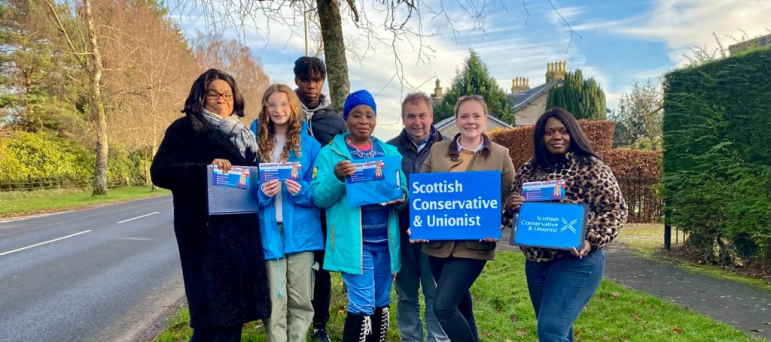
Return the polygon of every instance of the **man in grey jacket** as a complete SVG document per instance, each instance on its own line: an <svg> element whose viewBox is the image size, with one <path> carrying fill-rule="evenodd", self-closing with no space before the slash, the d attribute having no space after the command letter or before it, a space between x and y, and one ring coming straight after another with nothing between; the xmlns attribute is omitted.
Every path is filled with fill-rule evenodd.
<svg viewBox="0 0 771 342"><path fill-rule="evenodd" d="M449 342L433 311L433 303L436 286L428 265L428 257L421 252L421 244L410 244L408 236L406 232L409 227L409 206L399 211L399 219L401 235L402 267L396 278L397 302L397 323L400 330L402 342L423 342L423 324L421 318L419 296L419 290L422 285L426 305L425 310L428 342ZM419 173L423 163L428 156L433 143L444 140L442 136L433 125L433 108L431 99L425 93L410 93L402 103L402 120L404 127L400 135L387 142L396 147L402 156L402 170L408 178L411 173Z"/></svg>

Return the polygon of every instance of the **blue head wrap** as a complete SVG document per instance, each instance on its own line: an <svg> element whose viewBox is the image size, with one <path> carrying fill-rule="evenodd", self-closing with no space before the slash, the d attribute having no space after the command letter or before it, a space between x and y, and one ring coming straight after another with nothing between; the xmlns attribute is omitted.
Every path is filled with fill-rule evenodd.
<svg viewBox="0 0 771 342"><path fill-rule="evenodd" d="M344 104L343 115L343 119L346 120L350 111L355 107L359 105L366 105L371 107L376 116L377 114L377 109L375 101L373 96L366 90L359 90L348 95L346 99Z"/></svg>

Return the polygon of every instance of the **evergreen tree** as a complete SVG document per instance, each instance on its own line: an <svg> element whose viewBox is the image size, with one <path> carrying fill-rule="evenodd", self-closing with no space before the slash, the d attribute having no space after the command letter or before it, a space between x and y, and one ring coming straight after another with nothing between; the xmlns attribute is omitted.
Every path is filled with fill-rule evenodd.
<svg viewBox="0 0 771 342"><path fill-rule="evenodd" d="M480 95L484 97L491 115L495 116L503 121L513 125L514 123L514 118L509 100L504 90L500 87L495 79L490 74L486 66L480 59L478 55L472 50L464 65L463 70L457 72L451 86L445 94L442 102L434 105L434 110L435 122L454 116L454 107L459 97L466 95Z"/></svg>
<svg viewBox="0 0 771 342"><path fill-rule="evenodd" d="M567 73L564 80L564 84L559 87L555 87L550 90L546 108L561 107L571 112L579 119L602 120L606 119L606 104L605 95L597 82L592 78L584 80L581 69L577 69L576 71Z"/></svg>

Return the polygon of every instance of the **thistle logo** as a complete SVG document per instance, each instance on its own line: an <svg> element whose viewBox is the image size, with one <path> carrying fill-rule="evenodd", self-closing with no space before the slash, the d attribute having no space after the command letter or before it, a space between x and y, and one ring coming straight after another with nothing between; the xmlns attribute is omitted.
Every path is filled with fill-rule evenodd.
<svg viewBox="0 0 771 342"><path fill-rule="evenodd" d="M577 223L579 219L575 219L570 222L563 218L561 218L562 223L566 225L561 228L560 232L564 232L565 230L569 230L573 232L574 234L577 232L575 227L573 225Z"/></svg>

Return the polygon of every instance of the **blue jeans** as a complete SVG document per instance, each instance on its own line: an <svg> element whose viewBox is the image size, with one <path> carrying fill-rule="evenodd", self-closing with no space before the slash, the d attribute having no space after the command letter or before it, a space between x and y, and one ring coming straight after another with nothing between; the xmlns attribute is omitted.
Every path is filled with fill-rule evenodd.
<svg viewBox="0 0 771 342"><path fill-rule="evenodd" d="M604 273L605 259L602 250L591 251L588 256L582 259L568 255L552 261L542 263L526 261L526 275L528 288L537 319L538 337L540 342L573 342L573 324L584 307L594 294L599 286Z"/></svg>
<svg viewBox="0 0 771 342"><path fill-rule="evenodd" d="M387 242L374 244L368 243L364 243L362 256L363 274L353 274L342 272L342 278L347 288L349 301L347 309L348 312L370 316L374 314L374 309L389 306L392 281L390 258L388 244Z"/></svg>
<svg viewBox="0 0 771 342"><path fill-rule="evenodd" d="M434 313L433 305L435 297L436 285L429 266L428 256L421 252L421 244L410 244L407 239L403 239L401 244L402 266L395 283L397 295L397 312L396 316L402 342L424 342L423 327L420 309L420 291L421 287L425 300L426 342L449 342L449 341Z"/></svg>

